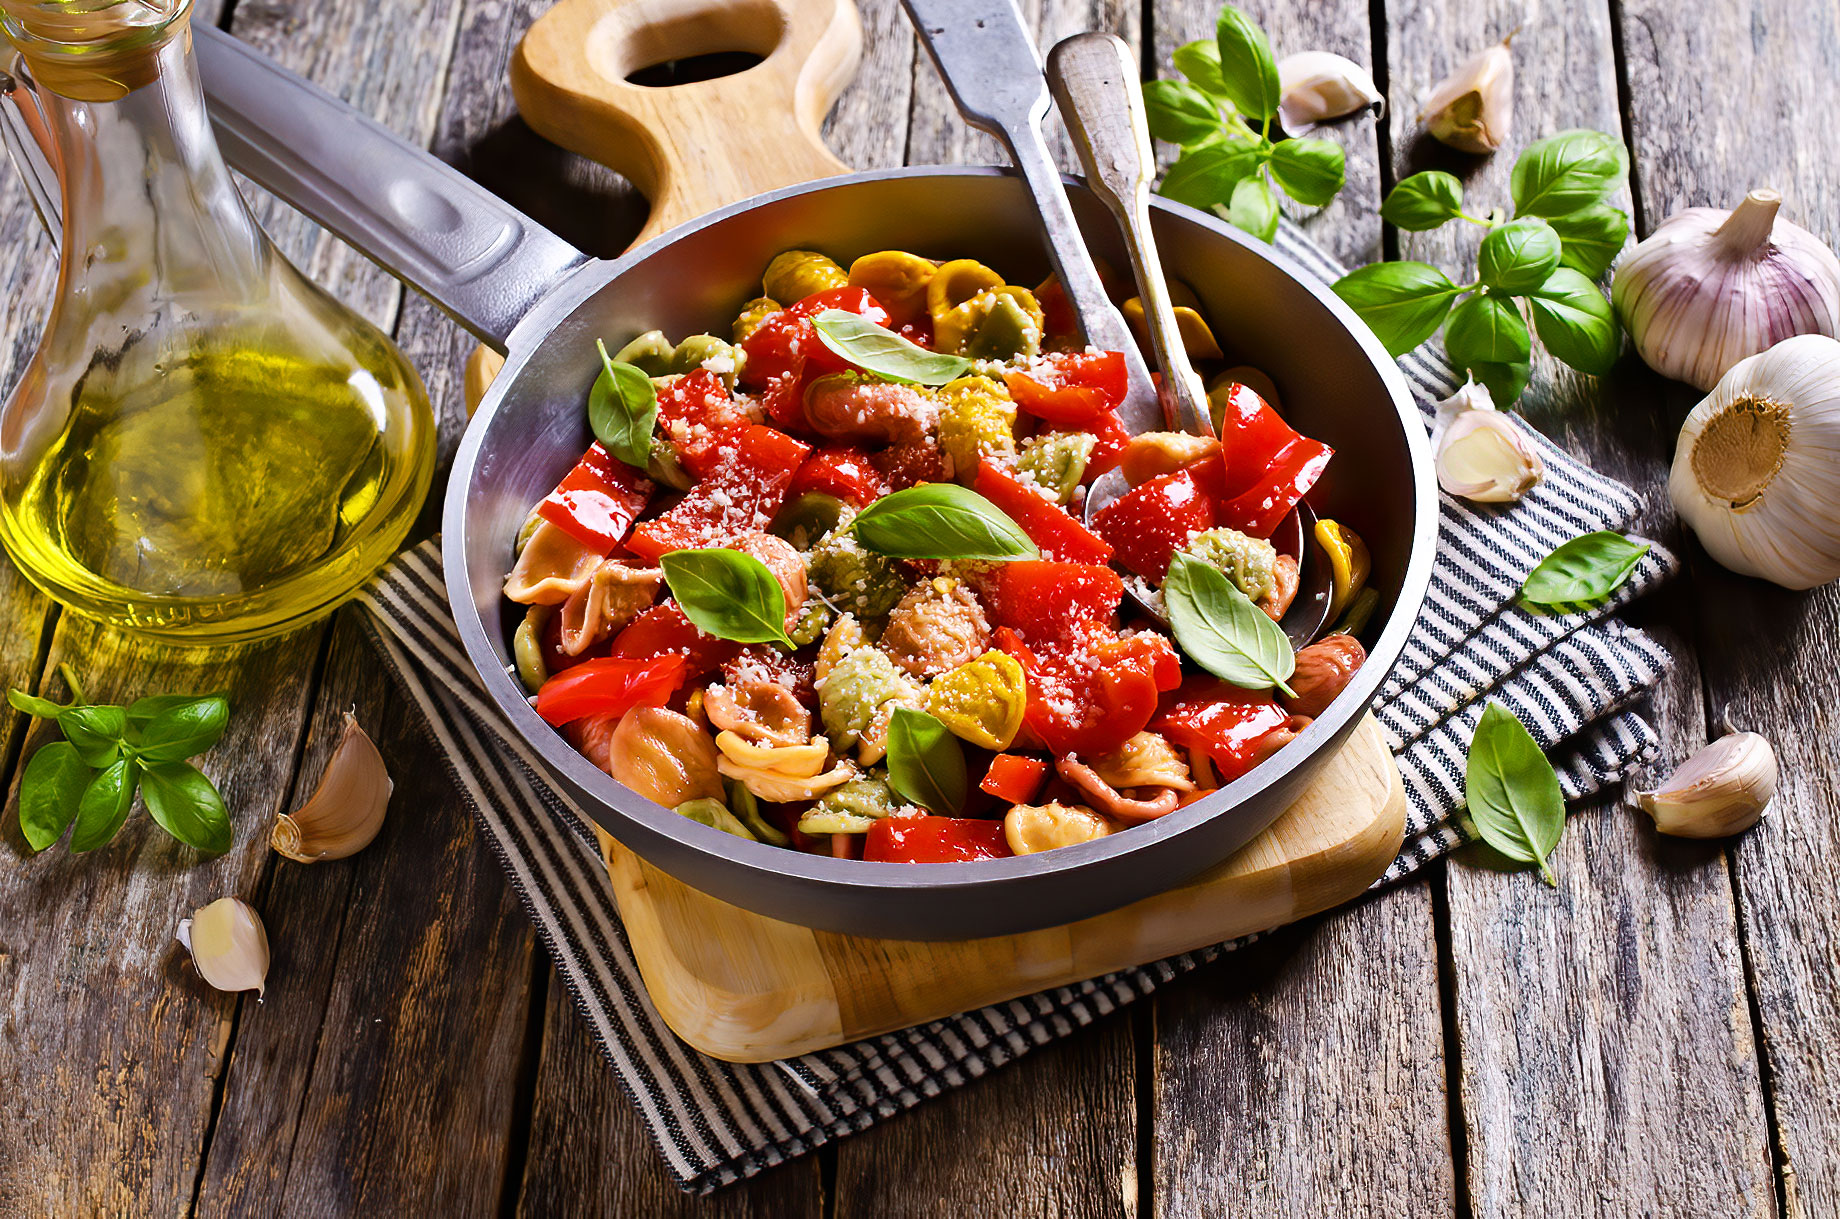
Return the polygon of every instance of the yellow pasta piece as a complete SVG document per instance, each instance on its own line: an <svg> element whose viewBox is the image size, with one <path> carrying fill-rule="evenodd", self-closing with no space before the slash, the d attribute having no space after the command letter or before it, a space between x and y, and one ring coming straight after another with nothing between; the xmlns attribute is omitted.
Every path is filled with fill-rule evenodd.
<svg viewBox="0 0 1840 1219"><path fill-rule="evenodd" d="M504 593L507 598L520 604L559 605L586 586L602 562L603 551L586 545L548 520L541 520L524 545L505 583Z"/></svg>
<svg viewBox="0 0 1840 1219"><path fill-rule="evenodd" d="M1204 360L1220 359L1224 355L1207 323L1197 310L1178 304L1173 310L1185 351L1191 359ZM1131 297L1120 309L1134 332L1145 344L1149 345L1149 333L1141 297Z"/></svg>
<svg viewBox="0 0 1840 1219"><path fill-rule="evenodd" d="M989 267L973 259L957 259L941 264L927 285L927 311L937 325L939 319L957 307L987 290L1003 286L1004 279Z"/></svg>
<svg viewBox="0 0 1840 1219"><path fill-rule="evenodd" d="M941 351L981 358L1007 358L1032 356L1039 352L1044 320L1041 307L1029 289L1011 285L998 285L985 290L942 313L933 313L935 348Z"/></svg>
<svg viewBox="0 0 1840 1219"><path fill-rule="evenodd" d="M842 268L829 257L813 251L796 249L782 252L770 262L763 276L763 290L766 296L780 301L797 302L817 292L848 286L848 278Z"/></svg>
<svg viewBox="0 0 1840 1219"><path fill-rule="evenodd" d="M984 375L959 378L940 387L935 393L939 408L938 440L951 461L953 478L967 486L974 481L981 458L988 456L1010 456L1016 453L1014 434L1017 412L1005 385Z"/></svg>
<svg viewBox="0 0 1840 1219"><path fill-rule="evenodd" d="M759 297L746 303L733 324L731 334L736 345L745 342L767 319L781 311L783 307L779 302L769 297Z"/></svg>
<svg viewBox="0 0 1840 1219"><path fill-rule="evenodd" d="M1027 681L1020 663L1006 653L994 649L938 677L927 688L926 710L962 739L985 749L1001 750L1010 746L1021 726L1027 697Z"/></svg>
<svg viewBox="0 0 1840 1219"><path fill-rule="evenodd" d="M851 264L848 274L848 285L866 290L889 312L892 324L897 327L909 323L928 311L928 287L939 268L933 261L902 251L882 251L861 256Z"/></svg>
<svg viewBox="0 0 1840 1219"><path fill-rule="evenodd" d="M1330 621L1338 621L1341 614L1361 592L1371 571L1371 559L1364 541L1351 529L1331 519L1318 519L1314 532L1317 542L1322 546L1330 561L1333 578L1333 593L1328 615Z"/></svg>

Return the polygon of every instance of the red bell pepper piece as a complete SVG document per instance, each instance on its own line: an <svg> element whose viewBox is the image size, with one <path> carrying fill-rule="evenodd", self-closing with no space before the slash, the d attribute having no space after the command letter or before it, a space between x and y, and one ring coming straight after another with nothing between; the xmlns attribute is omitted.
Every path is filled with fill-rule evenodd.
<svg viewBox="0 0 1840 1219"><path fill-rule="evenodd" d="M1123 582L1112 568L1092 564L1038 560L1025 560L1002 564L983 583L981 594L990 621L996 626L1012 628L1031 644L1068 636L1083 624L1108 622L1123 597Z"/></svg>
<svg viewBox="0 0 1840 1219"><path fill-rule="evenodd" d="M1082 483L1089 485L1092 481L1116 468L1132 435L1117 417L1115 411L1106 411L1083 429L1094 434L1096 442L1081 478Z"/></svg>
<svg viewBox="0 0 1840 1219"><path fill-rule="evenodd" d="M908 863L956 862L1009 857L1013 854L1006 841L1002 821L920 815L887 817L876 821L867 833L862 858L870 861Z"/></svg>
<svg viewBox="0 0 1840 1219"><path fill-rule="evenodd" d="M727 432L751 424L750 418L733 400L721 378L705 369L699 368L666 384L657 394L659 427L672 442L682 466L697 479L707 476L713 470L715 457Z"/></svg>
<svg viewBox="0 0 1840 1219"><path fill-rule="evenodd" d="M1296 432L1251 388L1237 383L1227 392L1221 430L1222 451L1218 464L1219 484L1210 488L1216 501L1216 521L1256 537L1266 538L1318 480L1334 452L1330 447Z"/></svg>
<svg viewBox="0 0 1840 1219"><path fill-rule="evenodd" d="M701 680L740 652L742 645L706 634L694 626L675 602L667 602L645 610L613 638L610 653L613 657L644 661L667 656L679 657L683 661L685 680Z"/></svg>
<svg viewBox="0 0 1840 1219"><path fill-rule="evenodd" d="M1047 559L1082 563L1103 564L1112 557L1112 547L1071 515L1056 502L987 458L981 461L973 488L1007 515L1024 531Z"/></svg>
<svg viewBox="0 0 1840 1219"><path fill-rule="evenodd" d="M1246 690L1209 677L1194 677L1183 683L1151 725L1173 743L1204 752L1220 772L1223 783L1238 778L1252 768L1259 755L1259 745L1269 734L1285 727L1292 715L1275 701L1269 691Z"/></svg>
<svg viewBox="0 0 1840 1219"><path fill-rule="evenodd" d="M808 445L765 425L750 425L726 432L708 456L713 467L709 475L694 485L679 503L659 517L636 526L626 544L633 553L652 563L669 551L704 547L720 538L765 530L784 501L796 469L811 450Z"/></svg>
<svg viewBox="0 0 1840 1219"><path fill-rule="evenodd" d="M786 374L798 372L802 361L805 373L812 377L846 369L850 365L824 345L809 319L830 308L857 314L885 328L892 321L889 314L870 293L861 288L845 287L815 293L769 317L741 344L747 357L740 376L744 389L759 390Z"/></svg>
<svg viewBox="0 0 1840 1219"><path fill-rule="evenodd" d="M1119 637L1103 626L1092 624L1069 638L1052 640L1031 647L1006 627L993 635L993 644L1018 660L1027 675L1028 693L1024 716L1025 727L1054 755L1077 754L1091 758L1112 751L1144 729L1157 711L1159 694L1180 684L1180 658L1166 638L1141 632Z"/></svg>
<svg viewBox="0 0 1840 1219"><path fill-rule="evenodd" d="M868 452L860 448L850 446L821 449L810 456L795 473L787 494L790 500L808 492L818 492L831 495L859 509L866 507L888 491L881 471L873 463Z"/></svg>
<svg viewBox="0 0 1840 1219"><path fill-rule="evenodd" d="M894 445L873 454L871 460L876 469L880 471L889 490L898 490L926 483L945 481L945 467L939 446L932 439L922 439Z"/></svg>
<svg viewBox="0 0 1840 1219"><path fill-rule="evenodd" d="M991 761L979 786L981 790L1009 804L1033 804L1044 783L1049 765L1045 760L1016 754L997 754Z"/></svg>
<svg viewBox="0 0 1840 1219"><path fill-rule="evenodd" d="M686 665L682 656L666 655L643 660L614 657L592 659L549 678L537 693L535 709L546 722L558 726L593 714L619 716L636 706L662 706L685 679Z"/></svg>
<svg viewBox="0 0 1840 1219"><path fill-rule="evenodd" d="M1165 577L1172 555L1196 534L1214 526L1214 507L1190 470L1185 468L1143 483L1094 514L1094 527L1112 546L1119 562L1135 573L1159 582Z"/></svg>
<svg viewBox="0 0 1840 1219"><path fill-rule="evenodd" d="M1036 289L1035 296L1044 316L1044 339L1061 339L1075 337L1079 332L1078 318L1057 275L1051 276Z"/></svg>
<svg viewBox="0 0 1840 1219"><path fill-rule="evenodd" d="M614 458L596 441L538 508L539 514L584 544L609 552L623 541L650 498L654 485L629 466Z"/></svg>
<svg viewBox="0 0 1840 1219"><path fill-rule="evenodd" d="M1038 419L1060 426L1083 428L1124 401L1128 385L1124 359L1118 352L1082 352L1049 354L1025 371L1005 372L1005 380L1018 409Z"/></svg>

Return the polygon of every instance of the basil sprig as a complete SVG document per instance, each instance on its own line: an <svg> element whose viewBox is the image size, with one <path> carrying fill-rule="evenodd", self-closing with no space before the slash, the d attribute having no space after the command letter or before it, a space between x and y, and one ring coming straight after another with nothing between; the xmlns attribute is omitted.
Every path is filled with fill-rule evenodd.
<svg viewBox="0 0 1840 1219"><path fill-rule="evenodd" d="M903 798L939 816L957 816L963 808L968 784L966 763L958 740L934 715L904 707L894 709L887 733L888 786Z"/></svg>
<svg viewBox="0 0 1840 1219"><path fill-rule="evenodd" d="M1345 154L1339 143L1319 138L1273 138L1281 91L1276 59L1266 34L1239 9L1227 4L1220 13L1214 38L1186 44L1172 52L1172 66L1186 79L1153 81L1143 89L1151 134L1183 149L1158 190L1167 197L1220 215L1234 225L1268 242L1275 234L1279 219L1278 190L1305 206L1326 206L1345 185Z"/></svg>
<svg viewBox="0 0 1840 1219"><path fill-rule="evenodd" d="M1277 688L1288 696L1293 693L1285 683L1295 670L1295 655L1282 628L1258 607L1221 570L1189 554L1179 552L1173 557L1163 590L1167 616L1177 640L1188 657L1205 670L1233 685L1248 689Z"/></svg>
<svg viewBox="0 0 1840 1219"><path fill-rule="evenodd" d="M1613 365L1621 348L1621 329L1606 297L1593 281L1607 271L1630 234L1628 214L1603 201L1627 176L1628 160L1620 139L1600 132L1571 129L1535 143L1523 152L1510 175L1515 218L1466 210L1461 183L1450 174L1432 170L1409 176L1396 185L1382 204L1382 217L1402 229L1422 232L1459 219L1485 228L1475 281L1459 285L1438 268L1416 262L1383 263L1357 269L1334 284L1336 292L1365 320L1392 354L1401 355L1429 339L1442 325L1448 357L1489 389L1496 404L1507 407L1523 393L1531 372L1531 333L1527 322L1553 357L1582 372L1601 375Z"/></svg>
<svg viewBox="0 0 1840 1219"><path fill-rule="evenodd" d="M777 643L789 649L794 646L785 631L786 597L779 580L765 564L752 556L731 549L714 548L668 552L661 557L660 564L673 597L693 625L711 636L742 643Z"/></svg>
<svg viewBox="0 0 1840 1219"><path fill-rule="evenodd" d="M608 453L630 466L643 470L649 462L658 410L655 390L649 375L635 366L613 360L609 355L604 342L597 339L596 346L603 368L590 390L588 409L591 430Z"/></svg>
<svg viewBox="0 0 1840 1219"><path fill-rule="evenodd" d="M1554 768L1522 723L1501 704L1490 699L1479 720L1472 739L1466 766L1465 796L1468 813L1483 841L1508 859L1537 865L1548 884L1557 886L1548 858L1559 842L1565 819L1564 800Z"/></svg>
<svg viewBox="0 0 1840 1219"><path fill-rule="evenodd" d="M891 558L963 558L1001 561L1039 558L1039 551L1026 533L991 501L969 489L952 483L930 483L899 490L877 500L854 518L849 528L864 548Z"/></svg>
<svg viewBox="0 0 1840 1219"><path fill-rule="evenodd" d="M87 704L68 667L61 669L74 697L65 705L16 690L8 691L12 707L34 717L56 720L66 739L43 745L30 759L22 776L19 801L21 831L34 852L48 849L74 824L69 846L73 852L85 852L108 843L126 821L138 790L153 820L180 842L209 853L222 853L232 844L232 831L223 799L211 781L186 760L214 746L227 727L230 706L223 696L156 695L127 705Z"/></svg>
<svg viewBox="0 0 1840 1219"><path fill-rule="evenodd" d="M1522 598L1528 602L1543 605L1565 605L1596 602L1608 596L1627 581L1639 561L1650 550L1650 542L1637 542L1612 531L1596 531L1573 539L1559 546L1534 567L1523 583Z"/></svg>
<svg viewBox="0 0 1840 1219"><path fill-rule="evenodd" d="M837 309L826 309L815 315L811 321L822 343L835 354L859 368L885 380L934 386L943 384L963 375L971 366L971 361L963 357L929 350L859 315Z"/></svg>

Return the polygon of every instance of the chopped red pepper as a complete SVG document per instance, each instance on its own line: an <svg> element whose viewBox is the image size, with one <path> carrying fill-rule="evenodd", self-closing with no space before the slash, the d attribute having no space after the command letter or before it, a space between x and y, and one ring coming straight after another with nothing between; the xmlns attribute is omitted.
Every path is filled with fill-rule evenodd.
<svg viewBox="0 0 1840 1219"><path fill-rule="evenodd" d="M921 815L888 817L876 821L867 833L862 858L870 861L908 863L955 862L1009 857L1014 853L1008 846L1002 821Z"/></svg>
<svg viewBox="0 0 1840 1219"><path fill-rule="evenodd" d="M1078 318L1057 275L1051 276L1036 289L1035 296L1044 316L1044 339L1063 339L1075 337L1079 332Z"/></svg>
<svg viewBox="0 0 1840 1219"><path fill-rule="evenodd" d="M1031 646L1006 627L994 633L993 644L1018 660L1029 682L1024 725L1051 753L1095 757L1117 748L1144 729L1156 713L1159 694L1180 684L1180 659L1168 641L1159 635L1140 633L1118 636L1102 625L1090 624L1071 638L1055 639Z"/></svg>
<svg viewBox="0 0 1840 1219"><path fill-rule="evenodd" d="M682 656L668 655L642 660L608 657L589 660L548 679L536 695L535 709L544 720L553 725L565 724L589 715L622 715L636 705L662 706L685 679L687 666Z"/></svg>
<svg viewBox="0 0 1840 1219"><path fill-rule="evenodd" d="M1203 751L1219 770L1223 783L1238 778L1252 768L1259 756L1259 745L1268 735L1287 726L1291 714L1275 702L1270 692L1246 690L1209 677L1195 677L1185 681L1153 722L1153 727L1177 745Z"/></svg>
<svg viewBox="0 0 1840 1219"><path fill-rule="evenodd" d="M1051 424L1083 429L1103 414L1122 403L1129 388L1123 354L1115 352L1083 352L1047 354L1027 371L1005 372L1005 381L1019 410Z"/></svg>
<svg viewBox="0 0 1840 1219"><path fill-rule="evenodd" d="M1012 804L1028 804L1033 802L1043 786L1049 765L1044 759L1015 754L997 754L991 761L979 785L980 789L1002 801Z"/></svg>
<svg viewBox="0 0 1840 1219"><path fill-rule="evenodd" d="M1197 483L1195 475L1187 468L1149 480L1096 512L1093 526L1113 547L1118 561L1135 573L1160 582L1164 578L1174 552L1214 523L1213 504Z"/></svg>
<svg viewBox="0 0 1840 1219"><path fill-rule="evenodd" d="M674 445L680 462L689 473L698 478L706 477L712 470L724 435L736 428L747 426L752 421L733 400L721 378L705 369L700 368L667 383L658 392L658 426Z"/></svg>
<svg viewBox="0 0 1840 1219"><path fill-rule="evenodd" d="M633 524L650 499L654 485L628 465L614 458L596 441L538 508L539 514L584 544L610 551L624 541Z"/></svg>
<svg viewBox="0 0 1840 1219"><path fill-rule="evenodd" d="M1112 568L1093 564L1039 560L1026 560L1002 564L983 583L980 594L992 625L1012 628L1031 644L1062 637L1086 623L1109 621L1123 596L1123 582Z"/></svg>
<svg viewBox="0 0 1840 1219"><path fill-rule="evenodd" d="M1095 435L1096 443L1081 478L1082 483L1088 484L1117 466L1132 435L1113 411L1106 411L1083 429Z"/></svg>
<svg viewBox="0 0 1840 1219"><path fill-rule="evenodd" d="M665 656L678 656L684 661L686 680L700 680L740 652L741 645L705 634L693 625L677 604L668 602L645 610L613 638L611 653L614 657L644 660Z"/></svg>
<svg viewBox="0 0 1840 1219"><path fill-rule="evenodd" d="M1296 432L1251 388L1235 383L1227 393L1221 429L1222 453L1218 465L1218 485L1209 487L1217 502L1216 517L1219 523L1260 538L1267 537L1319 479L1334 452L1330 447Z"/></svg>
<svg viewBox="0 0 1840 1219"><path fill-rule="evenodd" d="M945 480L944 464L939 446L928 437L918 440L897 444L872 454L872 462L882 475L891 490L899 490L925 483L938 482Z"/></svg>
<svg viewBox="0 0 1840 1219"><path fill-rule="evenodd" d="M765 425L750 425L727 432L710 456L714 469L665 514L635 527L626 545L635 554L653 563L666 552L703 547L721 538L765 530L782 504L796 470L810 450L808 445Z"/></svg>
<svg viewBox="0 0 1840 1219"><path fill-rule="evenodd" d="M1011 518L1036 545L1046 559L1097 564L1105 563L1112 556L1112 547L1070 514L1056 502L987 458L982 460L975 481L975 490Z"/></svg>
<svg viewBox="0 0 1840 1219"><path fill-rule="evenodd" d="M850 446L826 448L814 453L799 467L788 490L788 498L793 499L807 492L819 492L831 495L859 509L866 507L887 492L887 485L880 470L873 463L868 451Z"/></svg>
<svg viewBox="0 0 1840 1219"><path fill-rule="evenodd" d="M811 377L847 369L850 365L824 345L809 319L830 308L857 314L885 328L891 322L891 317L869 292L860 288L844 287L815 293L770 316L741 344L746 356L740 378L744 387L756 391L787 374L798 372L800 363Z"/></svg>

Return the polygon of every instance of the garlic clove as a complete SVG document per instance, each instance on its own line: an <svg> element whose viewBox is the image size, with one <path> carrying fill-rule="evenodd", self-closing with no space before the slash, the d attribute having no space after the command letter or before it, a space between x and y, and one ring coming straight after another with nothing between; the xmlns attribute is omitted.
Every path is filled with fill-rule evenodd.
<svg viewBox="0 0 1840 1219"><path fill-rule="evenodd" d="M192 917L181 921L175 936L187 948L200 975L214 988L234 993L255 988L259 994L265 994L265 979L271 959L265 930L259 916L245 901L225 896L195 911Z"/></svg>
<svg viewBox="0 0 1840 1219"><path fill-rule="evenodd" d="M1735 732L1705 746L1683 762L1656 790L1633 792L1640 807L1652 816L1660 833L1681 837L1717 838L1739 833L1756 824L1773 798L1778 780L1778 761L1768 741L1756 733Z"/></svg>
<svg viewBox="0 0 1840 1219"><path fill-rule="evenodd" d="M1512 131L1514 69L1509 44L1511 37L1475 55L1435 86L1418 116L1436 140L1463 151L1480 154L1492 153L1505 143Z"/></svg>
<svg viewBox="0 0 1840 1219"><path fill-rule="evenodd" d="M346 858L367 846L379 833L394 785L373 742L348 711L342 734L309 801L293 813L278 816L271 835L271 846L285 858L303 863Z"/></svg>
<svg viewBox="0 0 1840 1219"><path fill-rule="evenodd" d="M1277 64L1280 84L1279 119L1286 133L1302 135L1321 123L1369 109L1377 118L1384 114L1385 102L1368 70L1344 56L1324 51L1306 51L1287 56Z"/></svg>
<svg viewBox="0 0 1840 1219"><path fill-rule="evenodd" d="M1544 463L1530 440L1512 420L1495 409L1488 389L1470 380L1452 396L1440 402L1433 440L1436 473L1440 486L1450 494L1478 503L1514 502L1544 478Z"/></svg>
<svg viewBox="0 0 1840 1219"><path fill-rule="evenodd" d="M1782 197L1772 189L1752 190L1733 211L1696 206L1675 214L1618 259L1612 285L1612 303L1643 360L1661 374L1709 391L1740 361L1801 333L1840 337L1840 259L1814 235L1778 215Z"/></svg>

